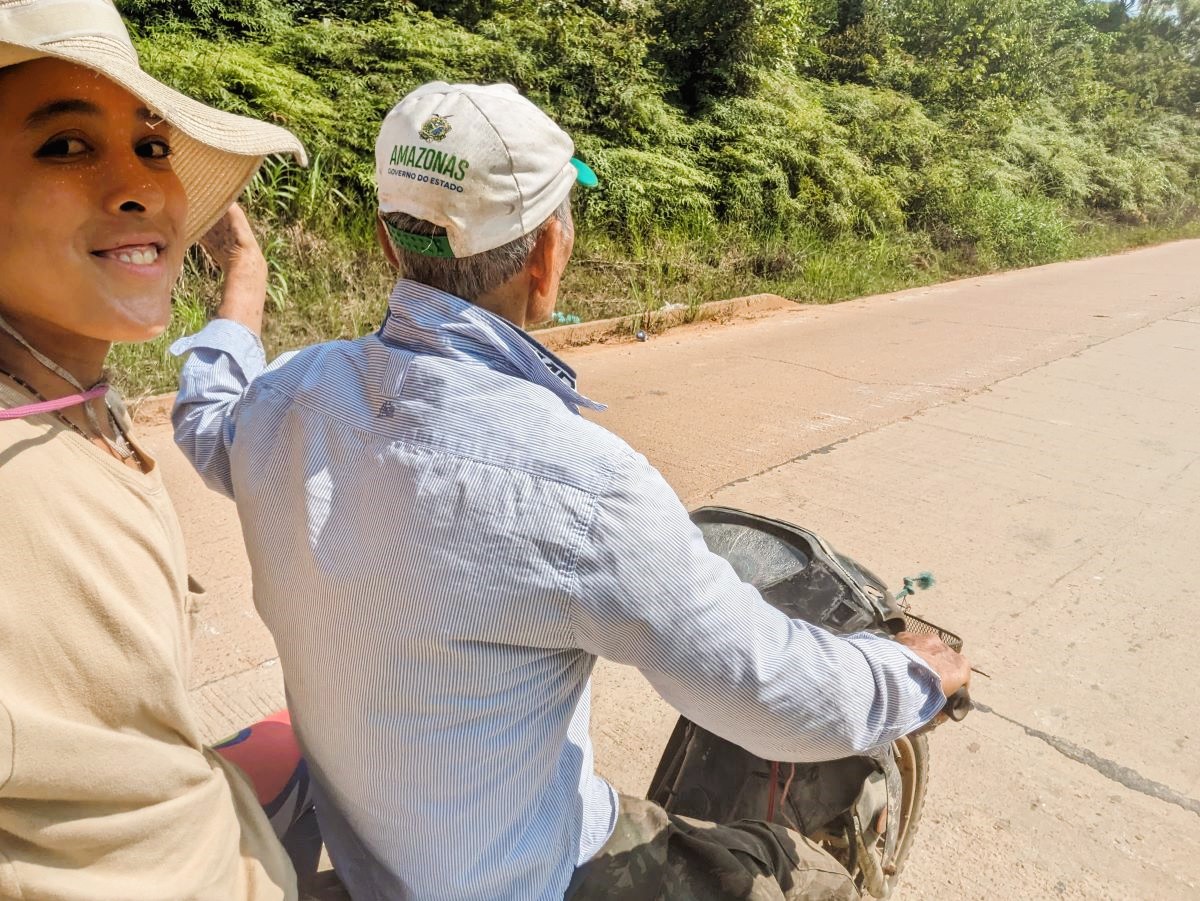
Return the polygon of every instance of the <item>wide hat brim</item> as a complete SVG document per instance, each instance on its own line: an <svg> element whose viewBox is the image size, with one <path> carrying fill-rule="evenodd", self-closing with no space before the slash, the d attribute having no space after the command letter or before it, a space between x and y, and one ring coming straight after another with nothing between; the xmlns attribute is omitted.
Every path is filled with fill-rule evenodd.
<svg viewBox="0 0 1200 901"><path fill-rule="evenodd" d="M172 126L172 163L190 201L184 236L189 246L205 233L243 192L267 155L291 154L301 166L308 163L303 145L295 135L279 126L212 108L172 89L144 72L127 45L95 35L46 44L30 45L0 40L0 68L44 57L63 59L99 72L143 101L149 109Z"/></svg>

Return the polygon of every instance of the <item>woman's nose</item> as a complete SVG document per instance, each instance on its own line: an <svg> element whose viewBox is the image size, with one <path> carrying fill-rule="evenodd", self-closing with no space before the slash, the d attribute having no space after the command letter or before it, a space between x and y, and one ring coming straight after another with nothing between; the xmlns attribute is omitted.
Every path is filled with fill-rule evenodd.
<svg viewBox="0 0 1200 901"><path fill-rule="evenodd" d="M150 171L140 157L130 152L110 161L108 169L109 181L104 205L107 212L115 215L121 213L138 213L152 215L161 212L165 203L165 192L159 184L155 172Z"/></svg>

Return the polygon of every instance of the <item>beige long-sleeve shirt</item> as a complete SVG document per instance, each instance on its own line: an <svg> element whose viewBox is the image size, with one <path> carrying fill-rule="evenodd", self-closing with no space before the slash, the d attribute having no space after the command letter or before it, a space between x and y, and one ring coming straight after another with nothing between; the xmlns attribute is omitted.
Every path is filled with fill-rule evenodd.
<svg viewBox="0 0 1200 901"><path fill-rule="evenodd" d="M49 415L0 423L0 898L27 901L148 901L293 899L296 894L294 873L246 781L238 771L202 746L186 689L189 625L196 598L189 586L181 531L156 467L144 474L124 466ZM31 400L0 383L0 407L18 406Z"/></svg>

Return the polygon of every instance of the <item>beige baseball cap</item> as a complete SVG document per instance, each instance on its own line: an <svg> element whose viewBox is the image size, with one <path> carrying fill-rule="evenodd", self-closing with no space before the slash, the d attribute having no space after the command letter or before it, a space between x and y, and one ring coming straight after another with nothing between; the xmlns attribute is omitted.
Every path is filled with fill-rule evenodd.
<svg viewBox="0 0 1200 901"><path fill-rule="evenodd" d="M392 241L408 250L441 257L466 257L496 248L529 233L543 224L567 197L575 183L595 187L598 178L586 164L573 157L574 145L568 134L510 84L477 85L434 82L423 85L404 97L385 117L376 145L376 172L380 213L399 212L446 228L446 237L417 236L388 226Z"/></svg>
<svg viewBox="0 0 1200 901"><path fill-rule="evenodd" d="M302 164L306 162L303 144L286 129L257 120L216 110L167 87L143 71L125 26L111 0L0 0L0 68L46 57L62 59L96 71L129 91L173 128L172 164L184 187L189 203L185 235L188 244L196 241L228 209L254 175L266 155L288 152Z"/></svg>

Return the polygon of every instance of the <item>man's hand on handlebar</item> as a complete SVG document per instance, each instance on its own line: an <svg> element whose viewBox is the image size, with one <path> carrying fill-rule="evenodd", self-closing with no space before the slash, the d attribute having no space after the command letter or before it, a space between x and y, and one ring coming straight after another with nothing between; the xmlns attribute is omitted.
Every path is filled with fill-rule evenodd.
<svg viewBox="0 0 1200 901"><path fill-rule="evenodd" d="M905 631L898 633L894 638L916 654L937 673L941 680L943 693L948 698L955 694L958 690L970 686L971 668L966 657L950 648L936 636Z"/></svg>

